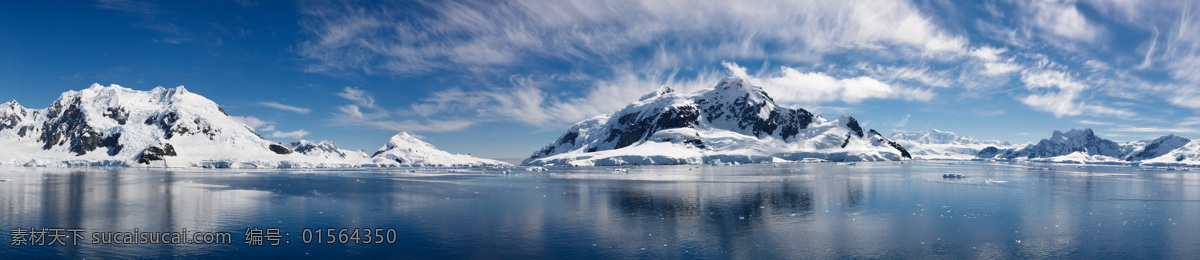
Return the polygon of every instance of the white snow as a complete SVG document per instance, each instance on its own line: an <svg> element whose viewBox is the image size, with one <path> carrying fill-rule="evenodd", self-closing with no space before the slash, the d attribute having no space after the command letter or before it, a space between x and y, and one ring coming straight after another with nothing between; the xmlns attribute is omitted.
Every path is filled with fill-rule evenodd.
<svg viewBox="0 0 1200 260"><path fill-rule="evenodd" d="M452 154L445 151L439 150L432 145L421 140L406 132L401 132L393 137L371 157L376 165L388 167L410 166L468 167L493 166L507 166L511 164L495 160L478 158L467 154Z"/></svg>
<svg viewBox="0 0 1200 260"><path fill-rule="evenodd" d="M1027 144L1014 145L1007 142L992 140L979 140L967 135L959 135L953 132L933 129L928 131L916 132L898 132L893 134L890 139L904 146L916 159L937 160L968 160L975 159L979 151L990 146L1002 149L1019 149Z"/></svg>
<svg viewBox="0 0 1200 260"><path fill-rule="evenodd" d="M262 138L248 126L227 115L216 103L202 96L190 92L182 86L170 89L158 87L148 91L138 91L116 85L104 86L93 84L87 89L65 92L47 109L26 109L15 101L0 104L0 161L0 165L65 167L88 166L241 168L355 167L376 165L363 152L340 150L331 142L312 143L304 140L293 145L279 144ZM404 145L413 145L412 149L426 151L425 164L440 165L438 156L445 154L432 151L432 146L424 143L390 143L391 147L402 150ZM151 160L146 163L138 163L144 152L151 147L162 148L169 144L177 155L163 155L161 160ZM115 139L116 146L105 142L93 150L71 148L86 140L108 142L100 137ZM448 165L468 161L469 156L454 155L446 159ZM310 144L315 149L295 154L288 149ZM272 145L285 153L280 154L272 150Z"/></svg>
<svg viewBox="0 0 1200 260"><path fill-rule="evenodd" d="M752 108L747 115L756 120L765 120L782 110L758 87L738 78L727 78L712 89L692 94L683 94L664 88L641 97L613 115L601 115L575 124L558 140L545 147L523 163L530 165L566 165L581 166L604 165L697 164L716 159L733 163L756 163L782 161L802 161L814 159L837 161L875 161L904 159L898 150L885 143L886 137L863 130L861 138L849 125L858 125L852 118L844 115L832 121L808 114L812 120L793 136L784 136L781 126L771 133L762 132L742 121L747 119L730 114ZM688 121L689 126L658 129L642 138L638 136L621 136L616 134L636 127L630 121L622 122L623 118L650 119L658 125L664 116L684 114L699 110L699 120ZM620 138L637 137L636 142L616 149Z"/></svg>

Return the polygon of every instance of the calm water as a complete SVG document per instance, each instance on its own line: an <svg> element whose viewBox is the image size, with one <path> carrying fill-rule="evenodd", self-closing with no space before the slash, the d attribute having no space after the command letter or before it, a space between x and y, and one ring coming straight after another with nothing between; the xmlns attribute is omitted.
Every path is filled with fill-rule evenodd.
<svg viewBox="0 0 1200 260"><path fill-rule="evenodd" d="M746 259L807 258L1200 258L1200 171L1139 171L1130 167L1004 164L915 162L908 163L817 164L631 167L626 174L610 168L553 168L541 173L513 167L507 175L502 169L330 170L297 171L82 169L0 168L0 255L5 257L54 257L77 258L238 257L509 258L725 258ZM90 244L93 232L134 231L146 232L196 231L232 233L232 244L204 245L118 245ZM304 228L393 228L394 244L303 244ZM84 228L84 239L74 246L12 246L12 228ZM275 246L245 245L247 228L279 228L286 244ZM964 174L966 179L942 179L944 173Z"/></svg>

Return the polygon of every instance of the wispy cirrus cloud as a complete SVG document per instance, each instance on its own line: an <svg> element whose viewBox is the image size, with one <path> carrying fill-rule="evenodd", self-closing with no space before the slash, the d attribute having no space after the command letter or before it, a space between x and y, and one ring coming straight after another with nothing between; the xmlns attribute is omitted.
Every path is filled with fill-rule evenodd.
<svg viewBox="0 0 1200 260"><path fill-rule="evenodd" d="M277 130L274 122L266 121L253 116L229 116L234 120L244 124L257 132L266 133L266 137L279 138L286 138L299 139L309 134L309 132L303 129L287 132Z"/></svg>
<svg viewBox="0 0 1200 260"><path fill-rule="evenodd" d="M306 71L332 73L345 72L406 75L434 70L491 70L535 60L567 62L590 65L630 59L641 50L658 48L674 50L684 63L698 59L726 59L778 57L789 61L813 61L833 52L866 51L913 57L935 54L955 56L965 52L966 39L942 29L909 2L884 0L852 1L601 1L597 0L565 1L520 0L516 1L450 1L422 2L410 5L321 2L305 6L301 26L311 38L298 46L298 53L310 61ZM706 39L702 41L687 41L683 39Z"/></svg>
<svg viewBox="0 0 1200 260"><path fill-rule="evenodd" d="M114 10L145 15L151 15L160 12L158 5L152 2L132 0L96 0L97 4L95 5L97 8L104 9Z"/></svg>
<svg viewBox="0 0 1200 260"><path fill-rule="evenodd" d="M258 105L271 108L303 114L307 114L311 112L311 109L288 105L276 102L270 101L263 101L257 103Z"/></svg>
<svg viewBox="0 0 1200 260"><path fill-rule="evenodd" d="M302 39L295 50L304 60L305 72L406 78L437 73L442 78L473 78L469 83L437 85L446 88L397 108L380 108L363 89L348 87L338 94L349 102L337 114L386 129L417 129L427 122L441 122L431 129L461 129L484 122L504 120L542 127L557 127L600 114L611 113L660 84L687 89L700 89L729 74L722 61L764 65L755 74L741 73L761 84L776 100L793 106L834 107L886 100L940 103L1004 100L1005 106L968 110L987 117L1030 111L1060 118L1114 117L1133 120L1156 115L1139 114L1147 104L1165 103L1188 109L1200 108L1193 100L1200 96L1193 83L1200 83L1200 53L1199 20L1181 9L1196 4L1170 3L1166 7L1145 8L1119 1L986 1L979 3L888 1L626 1L475 1L467 0L406 3L377 3L328 1L308 2L301 7ZM1125 23L1145 31L1144 44L1131 54L1112 39L1128 35L1113 23ZM588 80L562 81L546 78L545 74L579 73ZM955 11L979 11L978 16L959 17ZM946 96L960 99L941 102ZM1169 81L1155 79L1169 74Z"/></svg>
<svg viewBox="0 0 1200 260"><path fill-rule="evenodd" d="M779 74L762 76L752 76L747 73L747 69L731 62L724 62L723 65L731 72L733 76L747 78L759 85L768 93L772 93L777 102L810 104L814 105L834 101L840 101L848 103L857 103L870 99L900 99L924 101L932 99L934 94L927 90L905 88L886 83L870 77L862 76L847 78L838 78L819 72L803 72L797 69L785 66L781 67Z"/></svg>
<svg viewBox="0 0 1200 260"><path fill-rule="evenodd" d="M299 139L311 133L302 129L298 130L289 132L275 131L269 134L269 137L276 138L284 138Z"/></svg>
<svg viewBox="0 0 1200 260"><path fill-rule="evenodd" d="M1111 107L1093 102L1078 101L1083 97L1081 93L1090 88L1090 85L1080 82L1068 73L1049 69L1023 71L1021 80L1028 89L1036 93L1020 98L1021 102L1035 109L1049 112L1058 117L1066 115L1072 116L1086 114L1097 116L1113 116L1127 118L1137 115L1130 111Z"/></svg>
<svg viewBox="0 0 1200 260"><path fill-rule="evenodd" d="M376 108L374 97L370 94L358 88L348 86L344 88L343 92L337 93L338 96L351 101L360 106L371 108Z"/></svg>

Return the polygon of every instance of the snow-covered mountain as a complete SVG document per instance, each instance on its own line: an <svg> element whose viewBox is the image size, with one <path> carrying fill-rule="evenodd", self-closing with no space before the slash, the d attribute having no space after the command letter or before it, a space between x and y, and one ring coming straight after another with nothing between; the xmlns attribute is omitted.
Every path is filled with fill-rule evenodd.
<svg viewBox="0 0 1200 260"><path fill-rule="evenodd" d="M1170 135L1161 137L1139 146L1124 158L1127 161L1139 161L1148 160L1161 157L1192 142L1192 140L1187 138L1178 136L1172 134Z"/></svg>
<svg viewBox="0 0 1200 260"><path fill-rule="evenodd" d="M340 149L335 143L328 141L321 141L315 142L307 140L299 140L299 141L288 143L287 147L297 153L309 156L334 159L341 159L358 164L370 163L369 156L364 152L360 150L351 151L351 150Z"/></svg>
<svg viewBox="0 0 1200 260"><path fill-rule="evenodd" d="M511 164L502 161L478 158L467 154L452 154L445 151L439 150L432 145L421 140L406 132L401 132L393 137L382 147L371 156L372 161L379 166L432 166L461 167L468 166L472 167L487 166L506 166Z"/></svg>
<svg viewBox="0 0 1200 260"><path fill-rule="evenodd" d="M290 144L280 144L265 139L248 126L235 120L213 101L188 91L182 86L170 89L159 87L149 91L138 91L114 85L104 86L93 84L88 89L65 92L46 109L28 109L14 101L0 104L0 165L39 166L122 166L238 168L347 167L374 166L373 161L362 152L338 149L333 143L302 141ZM426 150L426 144L415 149L430 155L424 159L427 165L455 165L463 161L462 156L436 157L446 153ZM388 147L394 150L404 150L404 146L389 142Z"/></svg>
<svg viewBox="0 0 1200 260"><path fill-rule="evenodd" d="M1018 148L1007 142L992 140L979 140L967 135L959 135L953 132L934 129L920 132L896 132L889 138L905 147L917 159L969 160L975 158L978 153L989 146L1010 149Z"/></svg>
<svg viewBox="0 0 1200 260"><path fill-rule="evenodd" d="M1191 165L1195 166L1200 165L1200 140L1193 140L1180 147L1172 150L1160 156L1154 158L1142 160L1140 163L1152 165ZM1176 145L1178 140L1168 141L1168 142ZM1160 138L1155 140L1160 140L1164 138Z"/></svg>
<svg viewBox="0 0 1200 260"><path fill-rule="evenodd" d="M1065 133L1055 130L1049 139L1043 139L1036 144L1019 149L1000 149L996 147L988 147L982 150L977 154L977 158L986 159L1014 160L1024 160L1057 162L1120 163L1139 160L1145 156L1164 153L1158 148L1150 147L1146 145L1156 142L1167 142L1163 144L1156 145L1164 148L1177 145L1172 142L1177 139L1165 137L1160 140L1132 142L1120 144L1110 140L1098 137L1089 127L1081 130L1073 129ZM1136 156L1130 155L1138 151ZM1145 151L1145 147L1151 150Z"/></svg>
<svg viewBox="0 0 1200 260"><path fill-rule="evenodd" d="M638 99L613 115L601 115L581 122L571 127L555 141L537 151L522 163L528 165L554 165L693 164L718 160L725 162L758 162L782 159L795 161L810 158L838 161L870 161L911 159L910 154L901 146L873 130L865 131L853 117L842 116L832 121L816 116L805 110L779 106L759 87L739 78L725 78L712 89L692 94L679 93L668 87L663 87Z"/></svg>

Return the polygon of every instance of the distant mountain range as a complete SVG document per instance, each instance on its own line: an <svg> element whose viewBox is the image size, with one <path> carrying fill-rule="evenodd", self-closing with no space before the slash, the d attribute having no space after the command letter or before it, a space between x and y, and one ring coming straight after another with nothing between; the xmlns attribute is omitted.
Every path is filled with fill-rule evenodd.
<svg viewBox="0 0 1200 260"><path fill-rule="evenodd" d="M1079 130L1073 129L1067 132L1054 131L1050 138L1042 140L1035 144L1018 149L990 147L981 150L977 157L981 159L1014 160L1024 160L1054 162L1081 163L1127 163L1176 164L1195 164L1197 155L1200 150L1195 149L1198 145L1193 143L1190 139L1173 135L1164 136L1153 140L1132 142L1121 144L1096 136L1092 130L1087 128Z"/></svg>
<svg viewBox="0 0 1200 260"><path fill-rule="evenodd" d="M1073 129L1066 132L1054 131L1049 138L1040 140L1037 144L1032 143L1012 145L1006 142L990 140L977 140L968 136L959 136L951 132L935 130L911 133L905 132L893 134L892 139L910 149L916 158L923 159L978 160L1018 160L1045 162L1125 164L1138 163L1172 165L1197 165L1200 154L1200 145L1187 138L1173 135L1169 135L1150 140L1119 143L1099 137L1090 129Z"/></svg>
<svg viewBox="0 0 1200 260"><path fill-rule="evenodd" d="M690 94L664 87L647 94L611 115L600 115L573 125L561 136L523 161L525 165L562 166L787 162L792 161L887 161L919 159L1035 161L1046 162L1179 165L1200 165L1200 143L1172 134L1152 140L1119 143L1096 136L1091 129L1059 131L1035 144L1014 144L992 140L981 140L947 131L899 132L887 137L874 130L863 129L855 118L843 115L831 121L802 109L778 106L765 91L741 78L725 78L713 88ZM434 166L453 167L506 166L505 162L446 152L408 133L398 133L372 154L341 149L329 141L278 143L264 139L250 127L232 118L217 103L179 87L138 91L114 85L106 86L95 84L85 90L65 92L46 109L29 109L14 101L0 104L0 165L73 167L84 166L243 168L376 167Z"/></svg>
<svg viewBox="0 0 1200 260"><path fill-rule="evenodd" d="M965 160L974 159L979 152L988 147L999 147L1009 149L1022 147L1024 145L1013 145L1007 142L992 140L979 140L967 135L958 135L953 132L934 129L929 131L919 132L896 132L890 138L908 149L913 156L918 159Z"/></svg>
<svg viewBox="0 0 1200 260"><path fill-rule="evenodd" d="M398 134L371 157L360 151L341 150L331 142L314 142L303 141L287 144L276 143L263 138L250 127L235 120L213 101L179 87L170 89L159 87L149 91L137 91L115 85L106 86L95 84L85 90L65 92L46 109L27 109L15 101L0 104L0 164L27 166L130 166L227 168L231 167L258 168L395 166L478 166L503 165L507 163L444 152L405 133Z"/></svg>
<svg viewBox="0 0 1200 260"><path fill-rule="evenodd" d="M699 93L680 93L666 87L647 94L612 115L600 115L578 123L570 128L556 140L537 151L522 163L528 165L572 165L576 166L609 165L690 164L720 162L733 162L746 163L814 159L834 161L883 161L906 160L913 158L906 149L875 131L863 129L854 118L845 115L830 121L804 110L779 106L765 91L742 78L725 78L713 88Z"/></svg>

